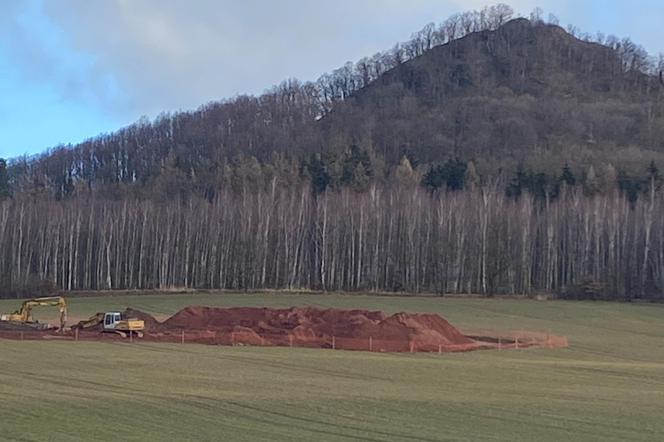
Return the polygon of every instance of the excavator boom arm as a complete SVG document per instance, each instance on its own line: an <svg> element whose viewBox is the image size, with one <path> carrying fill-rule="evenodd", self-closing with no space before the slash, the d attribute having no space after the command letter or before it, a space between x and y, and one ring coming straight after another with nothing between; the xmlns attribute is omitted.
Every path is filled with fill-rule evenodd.
<svg viewBox="0 0 664 442"><path fill-rule="evenodd" d="M95 327L103 323L104 313L98 313L86 320L82 320L77 324L72 327L74 328L83 329L83 330Z"/></svg>
<svg viewBox="0 0 664 442"><path fill-rule="evenodd" d="M63 330L67 319L67 306L66 301L63 297L57 296L59 297L46 297L30 299L23 302L20 309L8 315L10 321L25 322L33 322L32 313L32 309L37 306L54 306L59 308L60 314L60 329Z"/></svg>

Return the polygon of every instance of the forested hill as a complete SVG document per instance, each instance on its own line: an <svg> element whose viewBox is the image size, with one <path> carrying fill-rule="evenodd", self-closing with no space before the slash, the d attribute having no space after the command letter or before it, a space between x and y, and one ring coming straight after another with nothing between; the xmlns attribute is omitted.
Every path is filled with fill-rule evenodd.
<svg viewBox="0 0 664 442"><path fill-rule="evenodd" d="M634 181L629 185L637 189L648 167L664 161L664 89L655 74L660 67L641 48L628 40L573 34L538 17L511 19L513 12L506 5L499 5L454 16L438 25L431 24L391 50L348 64L310 84L289 80L258 97L244 96L203 106L196 111L162 115L153 122L143 120L109 135L102 135L78 145L57 147L38 157L10 160L9 173L13 194L27 193L60 199L87 192L112 196L194 194L212 199L220 189L242 180L270 182L275 175L284 183L312 181L316 192L347 186L366 188L367 183L391 181L400 162L435 188L444 183L460 186L454 175L464 176L469 166L482 182L498 177L506 185L521 172L554 187L564 165L580 184L589 174L610 180L620 175Z"/></svg>
<svg viewBox="0 0 664 442"><path fill-rule="evenodd" d="M74 146L56 148L37 158L0 162L0 296L36 295L39 287L63 290L134 289L177 287L240 289L297 289L505 294L546 292L568 297L664 300L664 181L658 167L664 157L664 88L656 74L663 67L632 41L600 36L593 39L542 21L539 16L513 20L508 6L497 6L454 16L438 25L430 25L393 49L345 66L311 83L288 81L262 95L209 104L196 111L162 116Z"/></svg>
<svg viewBox="0 0 664 442"><path fill-rule="evenodd" d="M329 138L343 131L347 144L359 139L368 139L394 162L405 152L420 161L430 163L452 158L474 159L489 169L487 163L509 167L522 158L544 169L545 165L597 161L624 162L617 154L622 147L637 146L644 150L664 151L664 125L661 86L656 77L636 68L641 61L625 60L617 49L577 39L558 26L516 19L493 31L482 31L434 48L423 55L397 67L351 97L325 120ZM535 158L543 153L546 157L538 164Z"/></svg>

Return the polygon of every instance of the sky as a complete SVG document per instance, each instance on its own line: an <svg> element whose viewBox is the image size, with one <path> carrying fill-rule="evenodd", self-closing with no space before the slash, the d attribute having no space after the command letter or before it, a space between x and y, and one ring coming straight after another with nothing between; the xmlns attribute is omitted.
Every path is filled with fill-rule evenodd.
<svg viewBox="0 0 664 442"><path fill-rule="evenodd" d="M39 153L57 145L75 143L94 136L121 128L145 116L152 119L161 113L195 109L205 103L242 94L258 94L285 79L315 80L322 74L359 59L390 48L430 22L440 23L452 14L497 3L488 0L95 0L0 0L0 159ZM664 19L664 2L656 0L503 0L525 17L537 6L557 16L562 25L572 24L591 34L598 32L631 38L654 55L664 51L661 24Z"/></svg>

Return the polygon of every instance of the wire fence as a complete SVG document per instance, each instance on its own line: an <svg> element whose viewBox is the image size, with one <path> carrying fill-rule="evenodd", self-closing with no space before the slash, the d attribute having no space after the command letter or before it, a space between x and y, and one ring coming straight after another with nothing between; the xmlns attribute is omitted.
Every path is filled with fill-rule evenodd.
<svg viewBox="0 0 664 442"><path fill-rule="evenodd" d="M505 350L514 350L530 348L565 348L569 346L568 338L540 332L501 332L475 331L468 335L468 342L458 343L427 338L426 336L402 337L375 337L371 336L353 337L329 335L323 336L314 336L295 333L256 333L251 330L221 331L215 330L182 330L155 332L144 332L140 338L137 334L129 334L123 337L118 334L75 330L64 333L24 330L18 331L0 330L0 339L18 340L95 341L156 342L166 343L264 347L312 348L324 349L373 352L388 352L411 353L421 352L436 353L461 352L484 349Z"/></svg>

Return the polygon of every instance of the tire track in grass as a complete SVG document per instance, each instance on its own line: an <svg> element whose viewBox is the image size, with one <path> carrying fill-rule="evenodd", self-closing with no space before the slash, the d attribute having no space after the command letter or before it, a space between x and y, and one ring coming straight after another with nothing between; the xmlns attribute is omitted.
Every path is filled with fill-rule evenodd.
<svg viewBox="0 0 664 442"><path fill-rule="evenodd" d="M303 430L317 434L321 434L347 438L351 440L360 440L377 442L387 440L386 438L398 438L402 440L430 442L439 442L453 439L433 439L390 431L382 431L351 425L300 416L241 403L236 401L216 400L199 396L187 396L194 398L215 409L219 407L223 408L225 414L233 414L248 420L258 422ZM327 427L339 428L354 433L350 434L333 431ZM325 429L317 429L302 424L310 424L323 427ZM369 436L358 436L356 432L369 434ZM229 404L232 408L224 407ZM373 437L374 433L378 438Z"/></svg>

